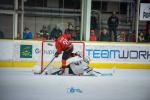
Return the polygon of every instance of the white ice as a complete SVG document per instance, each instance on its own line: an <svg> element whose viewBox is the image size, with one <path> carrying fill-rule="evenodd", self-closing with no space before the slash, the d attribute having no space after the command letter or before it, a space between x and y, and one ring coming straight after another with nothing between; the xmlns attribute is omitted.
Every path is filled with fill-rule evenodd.
<svg viewBox="0 0 150 100"><path fill-rule="evenodd" d="M0 68L0 100L150 100L150 70L125 70L117 69L115 70L115 74L112 76L97 77L87 76L55 76L47 75L49 76L43 75L33 75L30 70L30 69ZM103 72L111 72L111 70L103 70L101 69L98 71ZM68 92L72 86L75 90L74 92ZM80 90L80 92L76 91L76 90Z"/></svg>

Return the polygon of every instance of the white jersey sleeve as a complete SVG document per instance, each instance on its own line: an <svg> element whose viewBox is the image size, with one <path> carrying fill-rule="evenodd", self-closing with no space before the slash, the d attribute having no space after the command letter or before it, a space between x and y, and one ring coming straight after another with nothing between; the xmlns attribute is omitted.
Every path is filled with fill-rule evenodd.
<svg viewBox="0 0 150 100"><path fill-rule="evenodd" d="M70 62L70 67L74 73L74 74L81 75L84 73L84 69L87 68L88 64L82 60L77 60L79 61L75 61L71 63Z"/></svg>

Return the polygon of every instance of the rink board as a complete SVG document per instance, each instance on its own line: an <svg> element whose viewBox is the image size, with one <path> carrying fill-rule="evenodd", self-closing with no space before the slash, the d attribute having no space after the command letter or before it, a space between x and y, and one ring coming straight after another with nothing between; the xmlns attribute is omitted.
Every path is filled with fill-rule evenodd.
<svg viewBox="0 0 150 100"><path fill-rule="evenodd" d="M145 44L129 43L125 43L97 42L85 42L85 44L84 55L90 57L91 60L90 67L95 68L114 68L112 67L127 69L150 69L150 44ZM41 47L42 41L35 41L15 40L16 41L8 40L0 40L0 44L3 49L0 50L0 67L26 67L31 68L35 66L36 64L41 62ZM49 46L45 47L44 56L44 64L46 65L52 57L56 51L54 47L47 47ZM75 44L75 50L81 50L82 47L77 44L76 46ZM60 64L61 58L61 56L55 60L55 62Z"/></svg>

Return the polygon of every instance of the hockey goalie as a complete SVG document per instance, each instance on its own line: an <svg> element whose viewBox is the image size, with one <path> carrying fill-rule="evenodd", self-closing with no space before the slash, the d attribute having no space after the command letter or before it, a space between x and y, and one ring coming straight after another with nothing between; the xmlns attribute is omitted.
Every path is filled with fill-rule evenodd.
<svg viewBox="0 0 150 100"><path fill-rule="evenodd" d="M93 69L89 67L90 59L88 58L84 58L84 59L80 57L77 56L75 61L74 59L71 63L69 63L65 69L63 74L61 72L61 68L54 66L50 66L52 65L47 66L47 67L42 73L42 74L46 75L67 75L82 76L113 76L114 72L115 74L115 69L111 70L113 71L109 73L102 73L98 71L96 71ZM42 71L41 70L40 66L36 65L33 69L34 70L32 70L34 74L38 74Z"/></svg>
<svg viewBox="0 0 150 100"><path fill-rule="evenodd" d="M70 63L69 63L65 69L65 72L62 74L61 73L61 69L53 66L48 66L46 70L45 70L43 74L49 75L74 75L83 76L81 75L86 76L96 76L101 75L101 73L93 70L93 69L89 67L90 58L89 60L89 58L85 58L83 59L79 57L76 57L77 60Z"/></svg>

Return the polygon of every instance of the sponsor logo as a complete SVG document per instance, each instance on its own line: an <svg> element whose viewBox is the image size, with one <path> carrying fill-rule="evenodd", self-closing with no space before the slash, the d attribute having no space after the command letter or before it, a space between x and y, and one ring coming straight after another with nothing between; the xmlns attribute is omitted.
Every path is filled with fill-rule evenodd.
<svg viewBox="0 0 150 100"><path fill-rule="evenodd" d="M44 50L43 53L47 55L55 54L55 50ZM42 51L38 48L37 48L34 50L36 54L42 53L40 52Z"/></svg>
<svg viewBox="0 0 150 100"><path fill-rule="evenodd" d="M32 45L20 45L20 58L32 58Z"/></svg>
<svg viewBox="0 0 150 100"><path fill-rule="evenodd" d="M83 93L81 89L73 87L72 85L71 88L70 86L67 90L67 93L71 94L78 93Z"/></svg>
<svg viewBox="0 0 150 100"><path fill-rule="evenodd" d="M150 58L150 51L142 50L143 51L138 50L140 51L136 50L105 50L93 49L95 50L91 49L86 49L86 51L89 57L98 58L104 58L108 59L106 58L121 59L142 59L149 60Z"/></svg>

